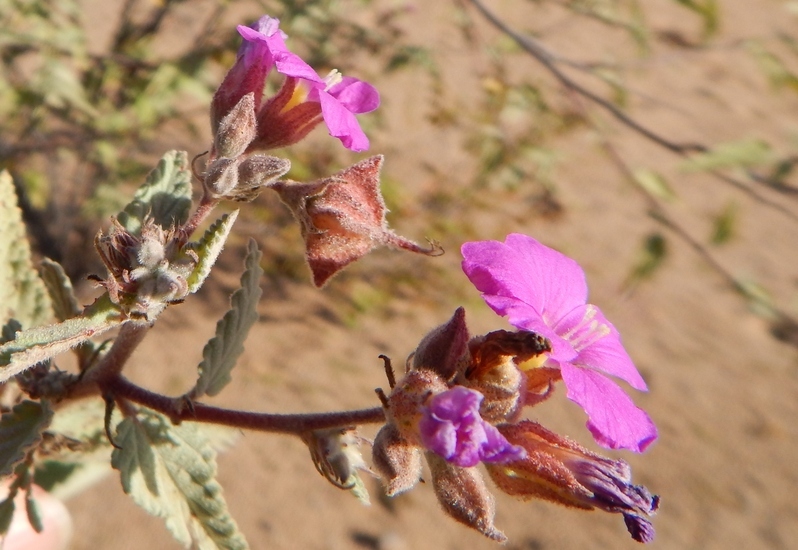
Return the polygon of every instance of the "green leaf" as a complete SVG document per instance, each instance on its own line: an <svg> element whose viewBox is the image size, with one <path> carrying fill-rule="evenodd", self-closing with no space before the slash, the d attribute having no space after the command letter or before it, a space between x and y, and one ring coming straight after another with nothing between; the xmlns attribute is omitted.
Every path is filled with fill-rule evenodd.
<svg viewBox="0 0 798 550"><path fill-rule="evenodd" d="M15 508L14 500L10 494L9 497L0 503L0 535L7 533L12 521Z"/></svg>
<svg viewBox="0 0 798 550"><path fill-rule="evenodd" d="M178 541L187 547L194 541L200 549L222 548L231 550L249 548L229 514L221 493L221 487L215 479L216 470L215 453L197 426L187 423L175 426L164 416L146 410L134 418L127 418L118 425L116 442L122 447L112 453L112 465L119 470L124 491L132 497L135 502L149 513L164 519L169 530Z"/></svg>
<svg viewBox="0 0 798 550"><path fill-rule="evenodd" d="M187 153L182 151L170 151L165 154L156 168L151 171L133 199L118 216L118 220L129 232L137 234L146 218L151 217L157 224L166 229L183 224L188 218L191 202L191 173L188 167Z"/></svg>
<svg viewBox="0 0 798 550"><path fill-rule="evenodd" d="M638 254L638 260L624 283L623 287L628 289L643 281L652 277L656 270L662 266L664 261L667 256L667 242L664 236L658 233L654 233L646 237L641 250Z"/></svg>
<svg viewBox="0 0 798 550"><path fill-rule="evenodd" d="M703 19L703 34L705 38L712 36L718 31L720 23L720 11L716 0L677 0L675 1L695 13Z"/></svg>
<svg viewBox="0 0 798 550"><path fill-rule="evenodd" d="M197 254L198 260L194 269L187 279L189 292L194 293L200 288L210 273L212 267L215 263L225 244L233 225L237 218L239 209L227 214L225 214L211 225L207 230L200 241L189 243L188 248Z"/></svg>
<svg viewBox="0 0 798 550"><path fill-rule="evenodd" d="M27 491L25 500L27 517L30 524L37 533L41 533L44 528L41 516L40 507L33 497L32 490L32 486L30 486Z"/></svg>
<svg viewBox="0 0 798 550"><path fill-rule="evenodd" d="M45 285L52 303L53 310L57 320L62 321L80 315L83 309L80 305L74 293L72 284L69 278L60 264L46 257L41 263L40 268L41 277Z"/></svg>
<svg viewBox="0 0 798 550"><path fill-rule="evenodd" d="M760 69L768 79L771 86L777 89L786 88L794 92L798 92L798 75L791 71L780 57L767 50L759 41L752 40L747 43L747 49L754 57Z"/></svg>
<svg viewBox="0 0 798 550"><path fill-rule="evenodd" d="M195 387L188 393L194 399L206 394L212 396L218 394L231 379L230 373L244 349L244 343L251 327L258 319L257 306L262 294L259 282L263 272L259 262L262 256L254 239L250 239L245 264L245 270L241 278L241 287L231 296L231 308L217 324L215 336L203 348L203 360L198 367L199 377Z"/></svg>
<svg viewBox="0 0 798 550"><path fill-rule="evenodd" d="M10 475L18 463L25 458L27 452L41 440L41 433L49 424L54 412L46 402L40 402L25 400L14 406L12 410L3 415L0 419L0 477Z"/></svg>
<svg viewBox="0 0 798 550"><path fill-rule="evenodd" d="M57 324L34 328L18 332L15 339L0 346L0 366L0 378L0 384L36 364L51 358L119 325L126 321L118 307L111 302L106 294L95 302L82 317L71 318Z"/></svg>
<svg viewBox="0 0 798 550"><path fill-rule="evenodd" d="M60 264L46 257L41 263L40 268L41 277L47 289L56 318L61 321L76 317L82 314L83 310L76 297L70 280ZM82 372L90 365L91 360L97 356L98 345L88 340L75 347L74 351L78 358L78 364Z"/></svg>
<svg viewBox="0 0 798 550"><path fill-rule="evenodd" d="M731 201L715 219L713 225L713 231L711 237L711 242L716 245L723 244L727 242L733 237L737 220L737 205Z"/></svg>
<svg viewBox="0 0 798 550"><path fill-rule="evenodd" d="M633 176L635 182L645 191L650 195L667 201L671 201L675 199L676 195L664 177L658 173L647 169L641 169L634 171Z"/></svg>
<svg viewBox="0 0 798 550"><path fill-rule="evenodd" d="M17 205L17 199L12 179L7 171L1 171L0 176L0 237L0 324L5 324L10 318L15 318L24 326L28 327L40 325L48 320L51 314L49 301L43 284L32 264L30 248L20 210Z"/></svg>
<svg viewBox="0 0 798 550"><path fill-rule="evenodd" d="M684 169L692 171L707 171L728 168L748 168L765 164L772 160L773 152L768 143L759 139L745 139L737 141L724 143L718 145L708 152L694 156L682 165Z"/></svg>

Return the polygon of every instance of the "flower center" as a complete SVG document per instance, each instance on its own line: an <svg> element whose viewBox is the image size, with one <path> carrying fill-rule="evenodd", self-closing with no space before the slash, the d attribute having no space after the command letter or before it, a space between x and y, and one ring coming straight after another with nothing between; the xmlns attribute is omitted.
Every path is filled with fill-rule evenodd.
<svg viewBox="0 0 798 550"><path fill-rule="evenodd" d="M587 304L583 318L564 334L560 336L568 341L577 353L590 346L602 338L610 334L610 330L609 326L595 319L599 309L591 304Z"/></svg>
<svg viewBox="0 0 798 550"><path fill-rule="evenodd" d="M306 102L311 88L304 80L297 78L293 92L289 100L283 107L280 112L282 115L298 105Z"/></svg>
<svg viewBox="0 0 798 550"><path fill-rule="evenodd" d="M333 87L338 84L343 80L343 75L336 69L332 69L328 75L323 78L325 85L324 91L329 91Z"/></svg>

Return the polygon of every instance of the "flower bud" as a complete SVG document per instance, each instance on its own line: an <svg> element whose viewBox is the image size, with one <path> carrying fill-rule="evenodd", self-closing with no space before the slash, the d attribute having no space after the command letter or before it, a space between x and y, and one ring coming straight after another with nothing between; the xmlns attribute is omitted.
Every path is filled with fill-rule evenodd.
<svg viewBox="0 0 798 550"><path fill-rule="evenodd" d="M448 462L432 452L427 452L426 457L432 476L432 483L436 496L444 511L455 520L478 531L484 535L498 542L503 542L507 540L506 536L494 527L495 507L495 500L488 490L480 473L474 468L460 468Z"/></svg>
<svg viewBox="0 0 798 550"><path fill-rule="evenodd" d="M452 318L446 323L438 327L429 333L422 339L413 355L413 369L428 369L435 372L446 381L452 380L457 373L467 351L467 344L469 335L465 320L465 311L461 306L455 312Z"/></svg>
<svg viewBox="0 0 798 550"><path fill-rule="evenodd" d="M457 380L465 386L475 389L485 396L480 413L487 421L495 423L510 422L515 420L526 403L527 385L527 377L519 370L518 363L540 355L549 350L550 346L547 340L534 333L526 331L511 332L500 330L471 339L468 344L470 360L463 373Z"/></svg>
<svg viewBox="0 0 798 550"><path fill-rule="evenodd" d="M243 96L235 106L220 122L214 138L214 145L210 158L223 157L234 159L242 155L256 136L257 132L257 123L255 113L255 106L254 93L250 92Z"/></svg>
<svg viewBox="0 0 798 550"><path fill-rule="evenodd" d="M234 199L238 201L251 201L257 196L262 188L270 185L290 170L292 164L286 159L264 155L252 155L245 159L238 167L238 182Z"/></svg>
<svg viewBox="0 0 798 550"><path fill-rule="evenodd" d="M591 452L574 442L547 430L535 422L524 421L517 424L498 426L499 431L512 443L522 446L528 454L525 459L501 464L486 464L489 474L498 487L507 493L524 499L541 498L569 506L585 509L597 508L610 512L623 514L627 528L634 539L643 542L650 542L654 536L654 530L647 517L656 513L660 497L651 495L645 487L631 484L631 469L625 461L609 459Z"/></svg>
<svg viewBox="0 0 798 550"><path fill-rule="evenodd" d="M397 495L410 489L417 484L421 476L421 452L419 448L407 442L399 433L395 426L386 423L378 432L373 444L372 453L373 464L377 471L387 481L386 495L390 497Z"/></svg>
<svg viewBox="0 0 798 550"><path fill-rule="evenodd" d="M206 189L213 198L225 198L229 196L233 193L238 184L239 174L239 160L231 158L222 157L213 161L206 172L203 182Z"/></svg>
<svg viewBox="0 0 798 550"><path fill-rule="evenodd" d="M360 452L360 446L355 429L349 429L335 429L317 430L303 435L303 440L308 445L313 462L318 472L334 485L339 488L352 491L358 499L366 505L370 504L368 494L357 470L369 471Z"/></svg>
<svg viewBox="0 0 798 550"><path fill-rule="evenodd" d="M390 394L386 414L388 421L394 425L401 436L410 443L419 446L423 445L419 425L424 415L425 407L433 395L441 393L448 389L447 385L436 373L426 370L412 370L404 378L400 380Z"/></svg>
<svg viewBox="0 0 798 550"><path fill-rule="evenodd" d="M440 255L440 248L434 247L426 249L393 233L387 226L385 215L387 211L379 189L379 174L383 160L383 156L375 156L358 163L329 178L305 184L294 182L278 182L270 187L278 192L282 200L292 211L300 224L306 247L306 257L313 274L314 285L320 287L331 277L346 266L364 256L374 248L381 245L389 246L427 255Z"/></svg>
<svg viewBox="0 0 798 550"><path fill-rule="evenodd" d="M95 245L110 275L105 279L99 279L100 285L106 288L112 301L121 306L127 313L142 316L147 319L152 319L165 308L167 304L184 298L188 292L187 278L193 266L180 256L173 229L166 230L149 218L142 225L138 234L130 233L117 221L107 236L100 232L95 239Z"/></svg>

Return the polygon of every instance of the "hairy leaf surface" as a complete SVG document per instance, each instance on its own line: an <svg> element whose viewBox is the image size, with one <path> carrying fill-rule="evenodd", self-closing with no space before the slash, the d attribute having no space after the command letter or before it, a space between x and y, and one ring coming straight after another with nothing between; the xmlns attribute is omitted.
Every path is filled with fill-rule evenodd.
<svg viewBox="0 0 798 550"><path fill-rule="evenodd" d="M257 244L252 238L248 245L248 252L245 262L245 270L241 278L241 287L231 296L231 308L217 324L215 336L205 345L203 352L203 360L198 367L199 378L195 387L189 394L193 399L205 394L214 396L232 379L230 373L244 349L244 343L251 327L258 319L257 306L262 293L259 282L263 272L259 262L263 254L258 250Z"/></svg>
<svg viewBox="0 0 798 550"><path fill-rule="evenodd" d="M167 229L184 223L188 218L191 202L191 173L188 167L187 153L183 151L169 151L162 158L157 167L150 172L144 183L136 193L133 200L118 216L118 221L131 233L138 234L146 217L150 217L160 226Z"/></svg>
<svg viewBox="0 0 798 550"><path fill-rule="evenodd" d="M91 306L83 317L75 317L56 324L21 331L17 333L15 339L0 346L0 365L5 365L0 368L0 384L36 364L51 358L119 325L126 321L118 309L105 294Z"/></svg>
<svg viewBox="0 0 798 550"><path fill-rule="evenodd" d="M239 212L237 209L229 214L225 214L210 226L199 242L190 243L188 247L196 253L198 257L197 265L187 279L189 292L194 293L201 287L211 270L223 248Z"/></svg>
<svg viewBox="0 0 798 550"><path fill-rule="evenodd" d="M21 212L17 205L17 198L12 179L7 171L1 171L0 176L0 324L5 324L10 318L15 318L25 327L36 326L48 321L51 314L49 300L43 284L32 264L30 246L26 236L26 231Z"/></svg>
<svg viewBox="0 0 798 550"><path fill-rule="evenodd" d="M49 424L53 414L52 410L46 402L40 402L25 400L14 406L12 410L0 417L0 477L9 475L13 472L15 465L24 458L26 453L41 440L41 433Z"/></svg>
<svg viewBox="0 0 798 550"><path fill-rule="evenodd" d="M215 453L208 441L196 426L186 423L175 426L164 416L149 411L140 413L136 418L127 418L118 425L116 442L122 449L115 449L112 455L112 465L120 471L123 488L146 511L164 519L169 530L178 541L187 547L194 541L200 549L241 549L249 547L228 512L226 504L221 494L221 487L215 479L216 470Z"/></svg>

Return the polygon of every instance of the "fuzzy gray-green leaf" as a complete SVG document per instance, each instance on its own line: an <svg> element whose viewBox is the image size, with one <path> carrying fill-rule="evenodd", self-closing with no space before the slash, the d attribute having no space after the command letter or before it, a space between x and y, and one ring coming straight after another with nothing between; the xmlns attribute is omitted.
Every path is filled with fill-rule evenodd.
<svg viewBox="0 0 798 550"><path fill-rule="evenodd" d="M23 459L28 451L40 441L42 432L49 424L53 414L52 410L46 402L39 402L26 400L19 403L0 418L0 477L11 474L16 464Z"/></svg>
<svg viewBox="0 0 798 550"><path fill-rule="evenodd" d="M46 287L53 306L53 311L57 319L61 321L77 316L83 311L74 293L72 283L63 268L59 263L47 258L41 261L40 269L41 277Z"/></svg>
<svg viewBox="0 0 798 550"><path fill-rule="evenodd" d="M251 239L248 245L248 252L245 262L245 270L241 278L241 286L231 297L231 308L217 324L215 336L205 345L203 352L203 360L198 367L199 378L195 387L190 393L191 398L197 398L205 394L212 396L218 394L231 379L230 373L244 349L244 343L251 327L258 319L257 306L262 293L259 282L263 272L259 262L263 254L258 250L257 243Z"/></svg>
<svg viewBox="0 0 798 550"><path fill-rule="evenodd" d="M166 229L183 224L188 218L191 202L191 173L188 167L188 159L185 151L169 151L162 158L157 167L150 172L144 183L135 194L134 199L118 216L118 220L129 232L137 234L146 218L151 217L157 224Z"/></svg>
<svg viewBox="0 0 798 550"><path fill-rule="evenodd" d="M27 517L30 524L37 533L41 533L44 528L42 520L41 511L39 505L33 497L32 491L32 487L30 487L26 493L26 498L25 500Z"/></svg>
<svg viewBox="0 0 798 550"><path fill-rule="evenodd" d="M122 447L113 451L112 463L120 472L124 489L140 506L153 515L164 518L168 529L181 544L188 546L194 541L199 548L218 548L234 550L249 548L227 510L226 504L221 495L221 487L215 479L216 470L215 453L207 440L196 425L185 423L175 426L164 416L145 410L135 418L127 418L118 425L117 443Z"/></svg>
<svg viewBox="0 0 798 550"><path fill-rule="evenodd" d="M198 261L194 269L187 279L189 292L194 293L202 286L222 250L239 212L236 210L222 216L208 228L200 241L189 244L189 248L197 254Z"/></svg>
<svg viewBox="0 0 798 550"><path fill-rule="evenodd" d="M12 179L7 171L1 171L0 176L0 255L0 324L5 324L10 318L15 318L25 327L36 326L48 321L51 314L49 300L43 284L32 264L30 248L20 210L17 205L17 199Z"/></svg>
<svg viewBox="0 0 798 550"><path fill-rule="evenodd" d="M84 316L68 319L60 323L21 331L17 333L15 339L0 346L0 366L0 384L36 364L51 358L121 324L124 320L117 306L115 306L106 295L96 301L88 310Z"/></svg>
<svg viewBox="0 0 798 550"><path fill-rule="evenodd" d="M14 499L10 497L0 502L0 535L4 535L8 530L11 524L11 523L15 509Z"/></svg>

